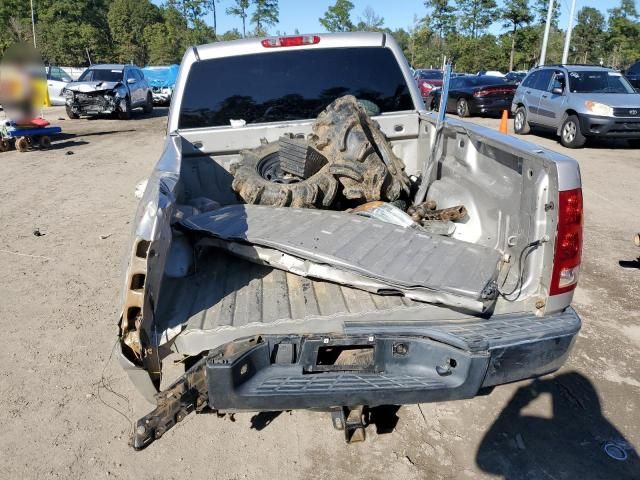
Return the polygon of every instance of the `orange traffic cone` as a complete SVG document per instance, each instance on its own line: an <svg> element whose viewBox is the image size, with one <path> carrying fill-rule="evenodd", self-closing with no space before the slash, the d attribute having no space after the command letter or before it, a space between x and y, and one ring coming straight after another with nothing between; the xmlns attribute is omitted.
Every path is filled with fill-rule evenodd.
<svg viewBox="0 0 640 480"><path fill-rule="evenodd" d="M503 110L502 115L502 116L499 128L499 132L503 133L504 134L508 134L508 114L507 110Z"/></svg>

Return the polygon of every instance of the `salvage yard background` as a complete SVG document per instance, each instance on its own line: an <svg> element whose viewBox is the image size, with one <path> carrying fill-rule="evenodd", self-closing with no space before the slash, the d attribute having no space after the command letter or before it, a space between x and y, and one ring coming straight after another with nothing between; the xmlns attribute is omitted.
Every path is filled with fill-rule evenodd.
<svg viewBox="0 0 640 480"><path fill-rule="evenodd" d="M638 249L631 239L640 226L638 211L640 153L623 145L600 144L578 151L566 151L551 137L531 137L527 139L578 158L582 169L586 214L583 270L574 305L585 322L567 366L554 375L497 388L492 394L473 400L378 410L365 443L345 446L341 432L333 431L327 414L299 411L276 414L237 414L234 421L214 415L192 415L149 448L136 454L127 444L130 422L152 409L135 390L111 353L116 338L123 255L137 203L134 193L136 183L147 176L161 153L166 110L157 108L153 116L135 116L129 123L106 119L62 121L64 108L51 108L44 115L63 126L65 134L47 151L0 153L3 180L0 189L0 316L3 328L0 381L0 478L304 478L564 478L640 478L640 462L632 447L640 445L640 334ZM604 443L615 442L630 456L626 461L614 461L603 452ZM496 129L497 119L473 120Z"/></svg>

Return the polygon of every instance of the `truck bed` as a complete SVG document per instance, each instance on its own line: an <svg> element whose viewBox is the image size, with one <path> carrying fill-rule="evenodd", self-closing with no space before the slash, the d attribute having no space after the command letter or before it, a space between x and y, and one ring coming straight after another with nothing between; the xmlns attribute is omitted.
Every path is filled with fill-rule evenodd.
<svg viewBox="0 0 640 480"><path fill-rule="evenodd" d="M158 309L158 318L163 320L158 326L159 344L175 338L175 350L187 354L196 354L214 344L219 345L239 337L262 333L329 333L343 331L344 321L407 320L424 318L424 312L439 308L444 316L450 310L396 295L380 295L326 281L315 280L244 260L219 249L208 249L198 261L195 274L185 278L166 278Z"/></svg>

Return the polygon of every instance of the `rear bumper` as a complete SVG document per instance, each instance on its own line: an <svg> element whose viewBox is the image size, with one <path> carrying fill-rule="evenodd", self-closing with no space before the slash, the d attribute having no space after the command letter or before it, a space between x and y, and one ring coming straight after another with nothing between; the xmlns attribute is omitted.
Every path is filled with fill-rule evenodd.
<svg viewBox="0 0 640 480"><path fill-rule="evenodd" d="M500 98L484 98L480 97L475 99L469 103L472 112L477 113L493 113L500 112L504 110L511 111L513 96L507 96Z"/></svg>
<svg viewBox="0 0 640 480"><path fill-rule="evenodd" d="M598 137L608 137L636 139L640 139L640 118L609 117L585 115L580 115L580 121L581 131L585 136Z"/></svg>
<svg viewBox="0 0 640 480"><path fill-rule="evenodd" d="M157 395L158 408L138 421L132 444L137 448L143 448L191 411L208 407L220 411L252 410L260 411L364 405L407 404L472 398L483 388L554 372L565 362L582 323L573 309L569 308L563 312L541 318L531 315L505 315L467 321L415 322L381 324L347 323L343 334L322 336L262 336L230 343L211 351L167 390ZM345 347L354 348L365 356L356 361L329 363L320 360L323 352L334 350L339 351Z"/></svg>

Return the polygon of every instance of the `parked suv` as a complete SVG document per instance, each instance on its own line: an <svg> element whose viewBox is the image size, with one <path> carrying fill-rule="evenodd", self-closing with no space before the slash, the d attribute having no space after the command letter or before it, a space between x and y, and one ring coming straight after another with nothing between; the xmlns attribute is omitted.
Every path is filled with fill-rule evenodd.
<svg viewBox="0 0 640 480"><path fill-rule="evenodd" d="M564 147L573 148L581 148L589 137L612 137L629 139L635 143L640 140L640 96L620 72L599 66L579 65L548 65L533 69L518 87L511 108L514 115L514 131L518 134L528 134L531 126L536 126L554 129Z"/></svg>
<svg viewBox="0 0 640 480"><path fill-rule="evenodd" d="M125 120L130 118L132 109L141 107L145 113L151 113L153 109L153 101L151 89L141 69L133 65L94 65L83 72L79 79L68 84L63 91L66 101L66 110L69 118L75 119L81 116L88 116L102 114L117 114L119 118Z"/></svg>

